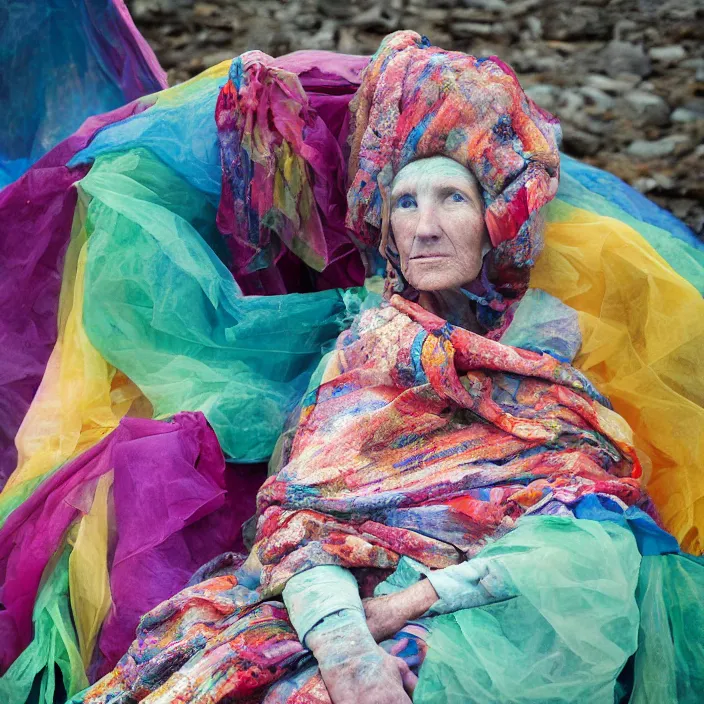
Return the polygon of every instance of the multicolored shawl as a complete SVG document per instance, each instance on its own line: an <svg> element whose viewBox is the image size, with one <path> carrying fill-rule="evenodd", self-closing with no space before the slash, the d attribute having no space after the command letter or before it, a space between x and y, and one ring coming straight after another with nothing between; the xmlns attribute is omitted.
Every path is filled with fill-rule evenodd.
<svg viewBox="0 0 704 704"><path fill-rule="evenodd" d="M430 568L444 568L472 556L493 540L511 530L525 513L567 514L587 494L609 495L626 504L650 507L638 480L640 469L626 425L577 369L552 357L496 342L454 326L397 295L387 305L362 312L323 365L321 382L304 398L295 438L281 470L265 482L258 494L258 530L252 554L239 576L223 575L189 588L144 617L131 649L114 672L76 701L98 703L123 691L138 699L153 691L151 702L196 702L207 690L212 700L262 695L272 683L304 664L306 654L279 603L263 601L279 595L289 577L317 565L334 564L365 572L367 587L387 575L404 555Z"/></svg>
<svg viewBox="0 0 704 704"><path fill-rule="evenodd" d="M323 382L304 399L298 428L286 465L264 484L258 495L259 524L255 551L262 565L263 593L277 593L291 575L318 564L338 564L346 567L392 569L402 554L433 568L443 567L475 554L489 540L510 529L525 511L556 510L559 504L571 505L587 492L611 493L630 505L645 500L637 479L642 471L630 441L630 430L579 371L549 355L514 348L453 326L410 301L394 295L389 306L364 312L350 331L339 338L337 348L323 372Z"/></svg>

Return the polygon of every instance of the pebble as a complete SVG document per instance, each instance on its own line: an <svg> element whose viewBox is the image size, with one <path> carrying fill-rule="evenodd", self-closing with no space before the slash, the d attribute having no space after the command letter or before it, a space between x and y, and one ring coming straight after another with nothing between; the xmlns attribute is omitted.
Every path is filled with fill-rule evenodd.
<svg viewBox="0 0 704 704"><path fill-rule="evenodd" d="M570 153L579 157L584 156L591 156L599 152L602 146L602 142L600 138L584 130L580 129L569 123L562 123L563 137L564 146Z"/></svg>
<svg viewBox="0 0 704 704"><path fill-rule="evenodd" d="M643 77L649 75L651 71L651 63L648 56L640 45L635 44L618 40L613 40L607 46L604 52L603 59L604 67L606 72L609 76L614 77L621 73L628 73Z"/></svg>
<svg viewBox="0 0 704 704"><path fill-rule="evenodd" d="M629 79L622 78L618 79L613 78L599 74L588 74L585 79L586 84L603 91L607 93L611 93L619 95L635 87L640 80L638 76L633 76Z"/></svg>
<svg viewBox="0 0 704 704"><path fill-rule="evenodd" d="M685 147L689 145L690 141L688 137L684 135L672 135L661 139L653 141L642 140L640 139L633 141L626 150L628 154L638 159L654 159L666 157L674 154L679 151L683 151Z"/></svg>
<svg viewBox="0 0 704 704"><path fill-rule="evenodd" d="M557 111L561 119L568 120L577 120L583 109L585 104L585 99L579 92L571 90L564 90L560 96Z"/></svg>
<svg viewBox="0 0 704 704"><path fill-rule="evenodd" d="M615 99L602 90L593 86L585 86L580 89L581 94L596 107L599 112L605 112L613 108L615 104Z"/></svg>
<svg viewBox="0 0 704 704"><path fill-rule="evenodd" d="M540 84L538 85L529 86L524 90L532 100L544 109L550 112L555 112L560 94L560 89L553 85L547 84Z"/></svg>
<svg viewBox="0 0 704 704"><path fill-rule="evenodd" d="M676 63L686 57L686 50L680 45L670 45L668 46L654 47L650 49L648 53L651 59L654 61L667 64Z"/></svg>
<svg viewBox="0 0 704 704"><path fill-rule="evenodd" d="M695 112L686 108L681 107L674 110L669 118L673 121L671 122L681 123L685 123L694 122L703 118Z"/></svg>
<svg viewBox="0 0 704 704"><path fill-rule="evenodd" d="M668 123L670 116L670 109L666 101L655 94L640 90L627 92L623 99L623 106L628 116L641 124L661 126Z"/></svg>

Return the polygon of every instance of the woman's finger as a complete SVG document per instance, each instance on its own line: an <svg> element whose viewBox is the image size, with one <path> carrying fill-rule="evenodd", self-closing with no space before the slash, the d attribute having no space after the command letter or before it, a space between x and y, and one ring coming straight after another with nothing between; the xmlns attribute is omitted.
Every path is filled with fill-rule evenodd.
<svg viewBox="0 0 704 704"><path fill-rule="evenodd" d="M400 658L395 658L398 665L399 671L404 689L411 698L418 682L418 677L412 672L404 660Z"/></svg>

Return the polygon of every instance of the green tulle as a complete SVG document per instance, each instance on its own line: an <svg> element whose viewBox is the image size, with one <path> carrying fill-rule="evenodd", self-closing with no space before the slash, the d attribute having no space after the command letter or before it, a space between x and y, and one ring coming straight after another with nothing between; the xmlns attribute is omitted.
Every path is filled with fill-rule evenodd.
<svg viewBox="0 0 704 704"><path fill-rule="evenodd" d="M617 676L637 647L639 615L635 597L640 557L632 532L615 524L548 516L522 519L517 528L480 553L481 557L497 560L521 596L505 601L432 618L427 654L413 701L421 704L486 704L613 703Z"/></svg>
<svg viewBox="0 0 704 704"><path fill-rule="evenodd" d="M88 683L78 648L76 635L72 623L68 591L69 587L68 570L70 550L67 546L60 554L55 563L50 563L45 573L47 578L39 593L33 611L34 639L0 679L0 702L11 704L22 702L30 702L40 704L52 704L86 687ZM57 666L62 678L61 682L57 682Z"/></svg>
<svg viewBox="0 0 704 704"><path fill-rule="evenodd" d="M683 554L643 557L637 594L641 613L641 624L638 649L635 660L633 694L628 704L699 704L704 698L704 609L702 609L701 596L704 592L704 559Z"/></svg>
<svg viewBox="0 0 704 704"><path fill-rule="evenodd" d="M79 186L87 201L85 225L88 238L83 324L90 340L104 358L134 381L154 406L155 417L167 417L182 410L202 410L216 432L226 454L240 462L267 460L287 417L299 401L318 362L340 332L347 327L366 296L364 289L264 297L243 297L223 261L226 249L215 227L215 212L207 199L147 150L137 148L127 153L100 156Z"/></svg>

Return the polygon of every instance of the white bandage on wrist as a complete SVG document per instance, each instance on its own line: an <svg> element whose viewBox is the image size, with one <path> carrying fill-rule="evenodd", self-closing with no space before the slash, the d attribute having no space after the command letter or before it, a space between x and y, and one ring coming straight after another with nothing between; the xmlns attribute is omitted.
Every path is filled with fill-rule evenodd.
<svg viewBox="0 0 704 704"><path fill-rule="evenodd" d="M510 578L500 562L478 558L463 563L428 573L427 577L438 595L438 601L426 612L426 616L440 615L505 600L515 596L515 589Z"/></svg>
<svg viewBox="0 0 704 704"><path fill-rule="evenodd" d="M364 618L364 611L356 580L348 570L338 566L319 566L298 574L288 581L283 591L283 599L288 611L291 622L303 644L307 634L314 626L331 614L345 610L357 612Z"/></svg>

